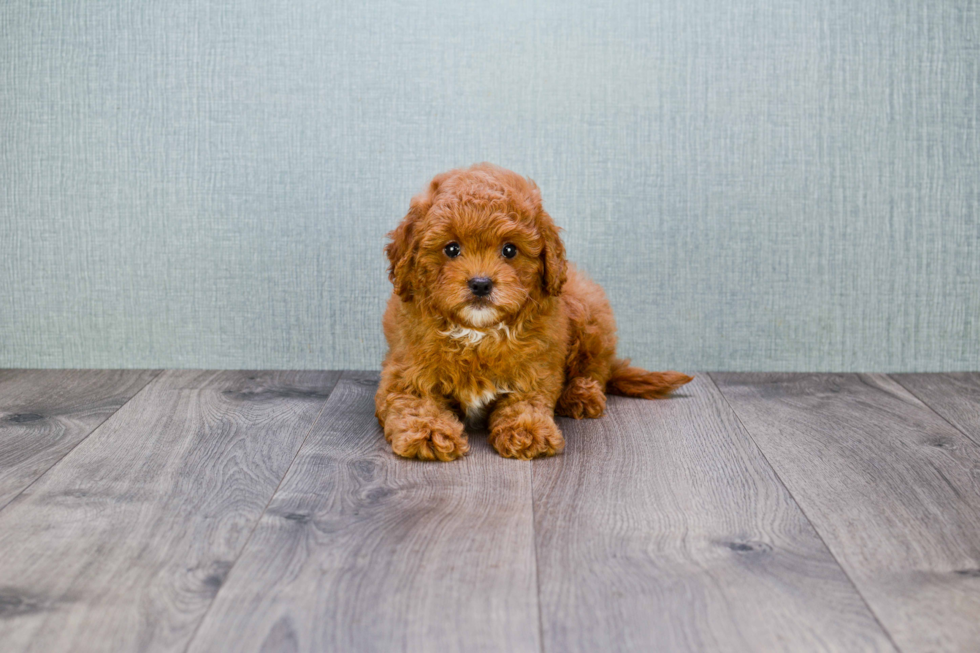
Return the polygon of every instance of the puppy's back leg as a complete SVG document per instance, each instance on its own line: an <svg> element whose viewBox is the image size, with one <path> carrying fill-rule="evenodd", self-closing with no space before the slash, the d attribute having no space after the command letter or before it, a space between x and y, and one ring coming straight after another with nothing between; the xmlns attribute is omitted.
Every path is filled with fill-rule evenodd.
<svg viewBox="0 0 980 653"><path fill-rule="evenodd" d="M605 389L611 373L615 355L615 324L609 304L598 285L583 277L578 277L571 285L566 301L568 311L570 332L568 352L566 358L566 382L556 407L557 414L578 419L601 417L605 412L606 398Z"/></svg>
<svg viewBox="0 0 980 653"><path fill-rule="evenodd" d="M606 402L606 396L602 385L594 378L583 376L578 376L568 380L559 399L555 409L556 414L577 419L588 418L598 418L604 414Z"/></svg>
<svg viewBox="0 0 980 653"><path fill-rule="evenodd" d="M570 344L566 365L566 383L556 408L558 414L575 418L600 417L604 412L607 393L649 399L662 397L694 378L677 372L651 372L630 366L628 361L616 358L616 327L611 307L601 287L579 273L571 275L564 294L570 327Z"/></svg>

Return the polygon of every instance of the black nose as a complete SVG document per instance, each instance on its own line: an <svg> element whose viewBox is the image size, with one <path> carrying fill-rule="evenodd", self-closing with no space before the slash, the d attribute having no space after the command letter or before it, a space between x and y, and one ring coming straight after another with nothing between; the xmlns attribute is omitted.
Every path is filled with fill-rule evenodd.
<svg viewBox="0 0 980 653"><path fill-rule="evenodd" d="M474 295L480 297L484 297L490 294L492 290L493 282L488 277L475 277L468 280L468 285Z"/></svg>

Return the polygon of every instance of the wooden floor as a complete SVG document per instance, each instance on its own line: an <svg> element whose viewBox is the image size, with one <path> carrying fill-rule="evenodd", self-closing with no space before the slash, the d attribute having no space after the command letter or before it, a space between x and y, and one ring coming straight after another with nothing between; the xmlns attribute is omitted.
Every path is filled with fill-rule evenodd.
<svg viewBox="0 0 980 653"><path fill-rule="evenodd" d="M46 371L0 370L0 651L19 651L617 651L980 651L980 374L902 375L703 374L671 400L650 402L612 397L602 420L560 420L568 445L563 456L529 463L499 458L481 434L471 434L471 455L449 464L402 460L389 453L373 414L376 372Z"/></svg>

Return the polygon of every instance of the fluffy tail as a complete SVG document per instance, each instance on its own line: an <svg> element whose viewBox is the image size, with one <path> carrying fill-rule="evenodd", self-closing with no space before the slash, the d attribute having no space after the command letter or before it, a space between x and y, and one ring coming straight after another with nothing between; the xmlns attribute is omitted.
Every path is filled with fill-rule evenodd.
<svg viewBox="0 0 980 653"><path fill-rule="evenodd" d="M607 394L652 399L664 397L679 387L691 381L694 377L673 371L659 372L651 372L638 368L629 366L630 361L627 359L619 361L613 371L606 388Z"/></svg>

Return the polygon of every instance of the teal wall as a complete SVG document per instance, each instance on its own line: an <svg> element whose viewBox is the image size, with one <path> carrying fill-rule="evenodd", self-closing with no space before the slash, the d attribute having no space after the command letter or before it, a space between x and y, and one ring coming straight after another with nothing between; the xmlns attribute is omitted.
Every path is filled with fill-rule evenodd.
<svg viewBox="0 0 980 653"><path fill-rule="evenodd" d="M622 350L644 366L690 370L980 370L980 5L971 0L936 2L733 0L585 2L320 2L316 0L25 2L7 0L0 13L0 367L373 368L384 353L379 319L388 293L382 239L406 211L410 197L437 171L488 159L537 179L550 212L563 227L570 256L606 286L620 322Z"/></svg>

